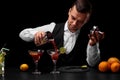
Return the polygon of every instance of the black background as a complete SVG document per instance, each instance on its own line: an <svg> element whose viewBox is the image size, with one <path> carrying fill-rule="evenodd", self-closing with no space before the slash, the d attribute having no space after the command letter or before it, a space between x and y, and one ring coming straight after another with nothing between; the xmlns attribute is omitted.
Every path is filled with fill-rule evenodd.
<svg viewBox="0 0 120 80"><path fill-rule="evenodd" d="M68 16L67 13L71 4L74 0L50 0L42 1L42 0L38 2L33 1L23 2L25 1L9 2L2 2L1 9L0 20L1 22L0 27L1 25L0 37L1 35L0 42L0 47L1 49L4 44L8 44L5 46L10 49L6 57L6 65L9 66L18 66L22 63L28 63L31 61L32 61L27 52L29 46L27 45L30 44L23 41L19 38L19 32L25 28L32 27L36 27L42 25L47 24L53 21L57 23L66 21ZM119 37L119 25L120 27L119 20L120 17L119 6L118 2L110 0L91 0L91 1L93 5L93 13L89 22L90 22L90 25L98 25L101 30L105 32L105 38L103 41L101 49L102 51L101 55L103 60L107 60L109 57L114 56L119 57L120 59L120 53L119 44L120 46Z"/></svg>

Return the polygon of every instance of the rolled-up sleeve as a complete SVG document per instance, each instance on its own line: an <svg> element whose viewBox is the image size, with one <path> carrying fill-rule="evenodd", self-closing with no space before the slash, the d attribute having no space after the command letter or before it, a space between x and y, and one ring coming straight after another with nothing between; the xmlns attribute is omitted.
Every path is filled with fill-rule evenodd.
<svg viewBox="0 0 120 80"><path fill-rule="evenodd" d="M19 37L23 40L27 42L30 42L34 40L34 36L36 32L40 31L44 31L44 32L48 31L52 32L54 28L55 24L56 25L53 21L52 23L45 25L34 28L28 28L23 30L19 33Z"/></svg>
<svg viewBox="0 0 120 80"><path fill-rule="evenodd" d="M28 29L24 29L24 30L20 32L19 37L23 40L29 42L33 41L34 37L34 36L37 31L33 30L35 29L29 28Z"/></svg>
<svg viewBox="0 0 120 80"><path fill-rule="evenodd" d="M87 49L87 58L86 59L88 63L91 67L94 67L100 60L100 56L99 43L95 44L97 45L91 46L88 44Z"/></svg>

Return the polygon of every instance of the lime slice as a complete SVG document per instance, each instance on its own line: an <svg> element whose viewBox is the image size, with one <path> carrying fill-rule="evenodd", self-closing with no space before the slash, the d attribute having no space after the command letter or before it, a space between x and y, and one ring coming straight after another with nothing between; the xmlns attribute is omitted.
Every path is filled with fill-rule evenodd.
<svg viewBox="0 0 120 80"><path fill-rule="evenodd" d="M62 47L59 49L60 53L61 54L62 54L66 53L66 49L63 47Z"/></svg>
<svg viewBox="0 0 120 80"><path fill-rule="evenodd" d="M82 65L81 68L87 68L87 65Z"/></svg>

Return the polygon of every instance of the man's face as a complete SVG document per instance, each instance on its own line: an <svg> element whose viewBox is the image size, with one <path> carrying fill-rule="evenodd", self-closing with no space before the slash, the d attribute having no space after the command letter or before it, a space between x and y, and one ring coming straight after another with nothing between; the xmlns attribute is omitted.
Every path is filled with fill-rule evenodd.
<svg viewBox="0 0 120 80"><path fill-rule="evenodd" d="M68 16L68 27L71 32L74 32L81 28L87 21L89 19L89 15L91 14L85 13L81 13L76 10L76 6L73 6L73 7L69 9Z"/></svg>

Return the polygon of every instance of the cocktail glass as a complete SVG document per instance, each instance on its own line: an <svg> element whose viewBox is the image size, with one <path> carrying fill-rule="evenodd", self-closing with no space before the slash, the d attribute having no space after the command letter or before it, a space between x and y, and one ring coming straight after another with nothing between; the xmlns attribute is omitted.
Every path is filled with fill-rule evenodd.
<svg viewBox="0 0 120 80"><path fill-rule="evenodd" d="M41 50L29 50L28 53L29 51L29 55L31 55L35 64L35 71L31 73L36 74L41 74L41 73L38 69L38 62L43 53L43 51Z"/></svg>
<svg viewBox="0 0 120 80"><path fill-rule="evenodd" d="M57 70L56 63L58 59L59 55L59 52L53 49L49 49L51 50L48 50L48 54L50 55L54 65L53 71L49 72L53 74L59 73L61 72Z"/></svg>

